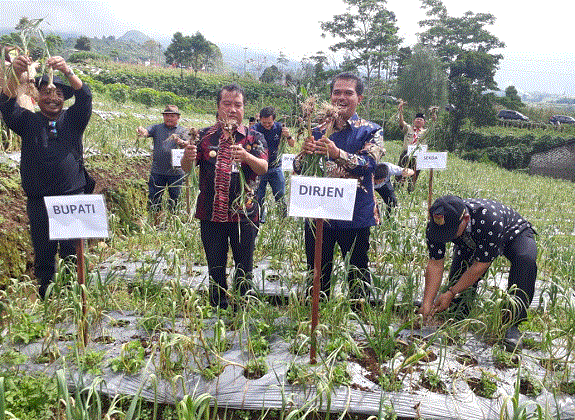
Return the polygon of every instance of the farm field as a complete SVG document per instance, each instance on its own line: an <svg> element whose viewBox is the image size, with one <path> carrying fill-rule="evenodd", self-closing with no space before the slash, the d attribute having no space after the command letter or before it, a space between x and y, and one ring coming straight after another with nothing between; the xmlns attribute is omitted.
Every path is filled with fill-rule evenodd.
<svg viewBox="0 0 575 420"><path fill-rule="evenodd" d="M121 105L97 94L94 113L85 137L88 169L98 181L96 192L104 193L108 207L111 236L105 240L91 240L88 245L87 314L90 339L85 347L76 333L82 318L80 292L74 273L61 266L49 299L42 303L33 298L34 282L25 274L12 278L0 293L0 364L0 405L20 419L138 418L142 419L245 418L263 419L340 418L513 418L550 418L575 416L573 360L575 313L572 282L575 277L575 217L570 209L575 200L574 183L503 170L491 164L464 161L450 155L447 170L434 173L433 196L489 197L510 205L534 224L539 248L537 293L527 321L521 326L530 347L520 354L508 354L498 345L504 331L498 311L506 302L505 283L506 259L497 258L487 279L481 282L477 303L468 320L456 321L438 316L430 325L420 328L413 301L420 299L427 254L424 237L429 176L423 172L413 193L397 190L399 205L392 217L372 229L370 254L373 304L346 300L344 262L334 270L336 294L320 304L319 363L309 366L310 316L301 218L283 218L273 204L267 222L261 226L256 245L256 293L248 298L233 297L241 310L214 311L209 305L203 286L207 280L198 224L182 201L175 215L165 213L158 228L151 225L146 208L150 142L135 137L135 127L160 122L160 108L148 108L129 102ZM24 208L16 163L4 155L0 160L0 199L3 229L25 228L26 219L15 215ZM183 113L181 125L202 127L213 123L213 115ZM399 141L386 141L387 159L395 164L401 150ZM197 178L189 177L191 209L195 197Z"/></svg>

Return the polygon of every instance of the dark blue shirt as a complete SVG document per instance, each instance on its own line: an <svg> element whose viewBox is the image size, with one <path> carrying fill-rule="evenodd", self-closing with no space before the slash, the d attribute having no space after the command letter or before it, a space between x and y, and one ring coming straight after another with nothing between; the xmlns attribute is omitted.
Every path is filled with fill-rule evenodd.
<svg viewBox="0 0 575 420"><path fill-rule="evenodd" d="M282 125L278 122L274 122L273 126L267 131L259 121L258 123L251 128L263 134L267 144L268 150L268 170L277 167L281 165L281 156L278 156L278 150L280 143L282 131Z"/></svg>
<svg viewBox="0 0 575 420"><path fill-rule="evenodd" d="M68 194L83 188L86 184L82 163L83 151L82 136L92 114L92 95L88 86L84 83L81 89L74 91L75 100L74 104L60 113L56 120L52 121L39 112L35 113L19 106L16 102L16 98L9 99L4 94L0 95L0 110L7 125L22 138L20 171L23 189L28 197L41 197Z"/></svg>
<svg viewBox="0 0 575 420"><path fill-rule="evenodd" d="M470 220L464 233L453 241L457 247L456 252L464 254L464 258L482 262L492 262L497 256L502 255L507 245L512 241L524 230L533 226L513 209L497 201L486 199L470 199L463 199L470 216ZM435 243L427 239L427 245L430 259L439 260L445 258L445 243Z"/></svg>
<svg viewBox="0 0 575 420"><path fill-rule="evenodd" d="M359 118L355 113L347 122L346 127L332 134L330 138L341 151L339 159L327 159L325 167L325 177L354 178L358 180L358 185L355 202L349 204L354 206L353 221L329 220L329 227L335 229L352 229L369 227L376 225L373 179L376 162L380 161L384 153L382 130L377 124ZM294 169L296 173L301 173L304 154L300 152L294 161ZM321 138L324 132L316 129L312 132L315 139Z"/></svg>

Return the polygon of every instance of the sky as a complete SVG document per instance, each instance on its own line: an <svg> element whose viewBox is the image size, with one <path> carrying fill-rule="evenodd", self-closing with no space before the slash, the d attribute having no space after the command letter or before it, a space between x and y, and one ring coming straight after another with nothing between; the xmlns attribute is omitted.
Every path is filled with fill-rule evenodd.
<svg viewBox="0 0 575 420"><path fill-rule="evenodd" d="M270 51L279 54L280 50L293 59L298 60L317 51L328 52L328 47L336 41L328 36L322 39L319 21L329 21L336 14L344 12L346 7L342 0L302 0L274 1L254 0L241 2L200 0L163 2L156 0L108 0L90 1L82 0L26 1L0 0L0 27L13 28L21 15L31 18L45 18L45 33L51 29L75 32L89 36L121 36L128 30L137 29L152 37L169 36L178 31L187 36L199 31L211 42L232 44ZM470 1L462 0L442 0L450 16L460 16L466 11L490 13L496 17L495 25L487 28L507 45L501 52L505 58L497 77L501 88L514 83L521 90L536 90L537 86L543 86L554 93L575 93L575 52L572 45L572 30L575 2L563 0L549 0L537 3L495 0ZM413 45L417 40L418 22L425 17L420 0L387 0L387 9L396 13L399 34L404 40L404 45Z"/></svg>

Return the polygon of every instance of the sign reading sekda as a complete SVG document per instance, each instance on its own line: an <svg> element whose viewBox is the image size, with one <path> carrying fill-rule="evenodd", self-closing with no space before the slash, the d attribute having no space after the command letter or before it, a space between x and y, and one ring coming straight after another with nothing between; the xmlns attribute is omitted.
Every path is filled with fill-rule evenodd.
<svg viewBox="0 0 575 420"><path fill-rule="evenodd" d="M341 220L351 221L353 218L353 213L357 188L357 179L330 178L326 178L299 176L291 176L291 182L289 212L289 216Z"/></svg>
<svg viewBox="0 0 575 420"><path fill-rule="evenodd" d="M428 152L424 153L416 153L416 166L417 170L426 169L445 169L447 166L447 152Z"/></svg>
<svg viewBox="0 0 575 420"><path fill-rule="evenodd" d="M103 194L81 194L79 195L53 196L44 198L49 220L49 236L51 240L58 240L88 238L104 238L109 237L107 215Z"/></svg>

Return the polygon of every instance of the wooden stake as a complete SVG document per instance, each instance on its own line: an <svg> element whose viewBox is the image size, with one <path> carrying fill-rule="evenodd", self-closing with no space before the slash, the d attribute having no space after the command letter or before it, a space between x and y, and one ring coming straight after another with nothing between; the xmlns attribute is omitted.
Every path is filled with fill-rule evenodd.
<svg viewBox="0 0 575 420"><path fill-rule="evenodd" d="M186 210L189 217L191 214L190 194L190 176L188 173L186 176Z"/></svg>
<svg viewBox="0 0 575 420"><path fill-rule="evenodd" d="M322 269L322 256L323 234L323 227L324 219L315 219L315 237L314 260L314 273L312 289L312 301L311 324L311 331L310 336L311 340L310 353L310 364L315 365L317 361L316 358L316 351L317 341L315 331L318 324L319 314L319 303L320 281Z"/></svg>
<svg viewBox="0 0 575 420"><path fill-rule="evenodd" d="M85 348L88 341L88 331L86 317L87 305L86 301L85 288L85 269L84 246L84 239L76 239L75 246L76 244L77 266L77 280L81 290L82 308L82 317L78 331L78 335L82 336L82 342Z"/></svg>
<svg viewBox="0 0 575 420"><path fill-rule="evenodd" d="M428 213L429 215L429 210L431 206L432 202L432 198L433 182L433 169L434 168L430 169L429 181L428 194Z"/></svg>

